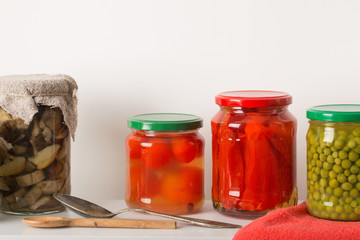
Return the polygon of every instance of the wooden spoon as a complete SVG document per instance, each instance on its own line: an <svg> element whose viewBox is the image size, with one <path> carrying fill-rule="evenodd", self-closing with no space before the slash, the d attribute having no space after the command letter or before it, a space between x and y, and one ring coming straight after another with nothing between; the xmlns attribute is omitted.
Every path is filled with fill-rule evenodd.
<svg viewBox="0 0 360 240"><path fill-rule="evenodd" d="M45 228L70 227L75 227L73 226L82 227L88 227L111 228L130 228L153 229L176 229L176 221L168 220L148 220L126 219L117 219L85 218L79 218L81 219L59 217L43 216L38 216L36 217L27 217L22 219L23 222L29 225L34 227Z"/></svg>

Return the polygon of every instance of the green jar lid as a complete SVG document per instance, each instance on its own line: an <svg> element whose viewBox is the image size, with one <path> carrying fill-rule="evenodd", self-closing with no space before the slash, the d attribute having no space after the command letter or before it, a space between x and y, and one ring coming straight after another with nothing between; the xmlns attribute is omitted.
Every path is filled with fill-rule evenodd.
<svg viewBox="0 0 360 240"><path fill-rule="evenodd" d="M195 115L188 114L174 113L152 113L150 114L144 114L136 115L128 119L128 127L135 129L149 131L176 131L197 129L202 127L203 122L202 118Z"/></svg>
<svg viewBox="0 0 360 240"><path fill-rule="evenodd" d="M315 106L307 110L307 118L313 120L323 121L340 122L360 122L360 104L336 104L332 105L323 105Z"/></svg>

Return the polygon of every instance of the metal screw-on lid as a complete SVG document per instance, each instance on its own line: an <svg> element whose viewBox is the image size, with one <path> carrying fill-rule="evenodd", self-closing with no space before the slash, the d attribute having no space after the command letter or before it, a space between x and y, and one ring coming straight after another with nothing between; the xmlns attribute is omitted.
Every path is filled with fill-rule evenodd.
<svg viewBox="0 0 360 240"><path fill-rule="evenodd" d="M152 113L150 114L142 114L134 116L128 119L128 127L134 129L152 131L176 131L197 129L202 127L203 119L195 115L188 114L174 113Z"/></svg>
<svg viewBox="0 0 360 240"><path fill-rule="evenodd" d="M339 122L360 122L360 104L334 104L332 105L321 105L312 107L307 110L307 118L311 119L312 120L324 121Z"/></svg>
<svg viewBox="0 0 360 240"><path fill-rule="evenodd" d="M291 105L292 101L292 96L287 93L275 91L250 90L244 90L242 91L231 91L225 92L218 94L215 98L216 104L223 106L238 107L250 108L265 107L271 107Z"/></svg>

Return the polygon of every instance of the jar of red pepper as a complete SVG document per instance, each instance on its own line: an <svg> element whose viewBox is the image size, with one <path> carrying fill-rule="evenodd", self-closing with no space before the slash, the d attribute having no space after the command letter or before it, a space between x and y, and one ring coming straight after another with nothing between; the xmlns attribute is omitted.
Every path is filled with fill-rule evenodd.
<svg viewBox="0 0 360 240"><path fill-rule="evenodd" d="M212 196L214 209L222 213L247 218L254 218L262 216L272 209L296 205L297 201L296 172L296 132L297 122L294 116L289 112L288 107L292 102L292 96L284 92L266 91L231 91L218 94L215 99L221 109L211 120L212 134L213 174Z"/></svg>
<svg viewBox="0 0 360 240"><path fill-rule="evenodd" d="M164 213L175 214L184 214L196 212L200 209L204 201L203 184L203 152L204 140L198 131L202 126L202 119L198 116L187 114L165 113L156 113L154 114L141 114L128 119L128 126L132 129L132 133L126 138L127 159L126 176L126 202L129 207L140 208Z"/></svg>

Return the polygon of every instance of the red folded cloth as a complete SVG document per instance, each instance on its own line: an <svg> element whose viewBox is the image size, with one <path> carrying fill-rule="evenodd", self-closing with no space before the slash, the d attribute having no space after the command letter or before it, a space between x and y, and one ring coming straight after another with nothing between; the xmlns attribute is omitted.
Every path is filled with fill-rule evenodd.
<svg viewBox="0 0 360 240"><path fill-rule="evenodd" d="M237 232L232 240L253 239L259 240L280 239L286 239L297 240L295 239L308 240L312 239L320 240L324 239L325 240L331 239L332 240L344 239L345 240L360 239L360 222L346 222L326 220L313 217L307 211L306 203L305 203L292 207L275 210L270 212L264 216L255 220Z"/></svg>

